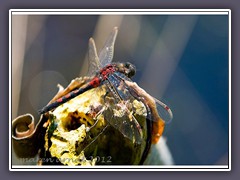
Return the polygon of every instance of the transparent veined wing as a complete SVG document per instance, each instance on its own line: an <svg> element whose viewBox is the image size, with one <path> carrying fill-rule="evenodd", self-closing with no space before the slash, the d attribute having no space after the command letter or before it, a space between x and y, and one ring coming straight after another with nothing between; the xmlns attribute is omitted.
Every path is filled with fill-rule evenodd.
<svg viewBox="0 0 240 180"><path fill-rule="evenodd" d="M114 46L118 31L118 28L116 27L115 26L113 30L106 41L104 46L100 52L99 55L99 59L102 66L102 67L110 63L111 63L112 59L113 59L114 51Z"/></svg>
<svg viewBox="0 0 240 180"><path fill-rule="evenodd" d="M89 41L88 57L88 74L86 74L90 77L96 73L101 67L101 66L98 55L97 56L97 51L95 43L93 38L90 38Z"/></svg>
<svg viewBox="0 0 240 180"><path fill-rule="evenodd" d="M151 140L152 144L154 144L158 143L160 138L162 135L166 124L170 123L172 121L173 115L171 110L168 106L157 99L155 98L153 98L155 102L155 104L151 109L153 124L152 129L152 133Z"/></svg>
<svg viewBox="0 0 240 180"><path fill-rule="evenodd" d="M173 117L173 114L170 108L165 104L159 100L155 98L154 98L156 105L157 110L160 117L164 120L166 124L168 124L172 121Z"/></svg>
<svg viewBox="0 0 240 180"><path fill-rule="evenodd" d="M119 131L122 135L130 140L134 143L141 144L143 139L142 130L134 115L131 115L131 120L129 120L129 115L127 115L127 114L129 110L126 110L126 115L124 116L115 116L113 110L114 107L110 107L112 111L105 111L104 113L104 117L105 115L106 119L110 125ZM121 108L124 108L124 103Z"/></svg>
<svg viewBox="0 0 240 180"><path fill-rule="evenodd" d="M152 119L154 121L158 121L159 119L159 117L167 123L169 123L171 122L173 118L173 114L171 110L167 105L150 95L143 89L137 85L137 83L131 81L125 80L125 84L126 83L129 90L134 97L141 100L151 109Z"/></svg>
<svg viewBox="0 0 240 180"><path fill-rule="evenodd" d="M109 76L108 81L107 79L106 84L110 92L114 98L114 104L115 108L119 109L119 112L123 113L125 115L121 117L116 116L115 117L113 112L111 113L112 115L111 117L107 119L109 123L110 124L119 131L126 137L132 141L133 142L137 142L135 143L140 144L142 142L143 136L142 130L140 125L133 114L133 110L128 109L128 104L132 102L130 98L135 99L128 91L125 83L119 79L113 74L113 75ZM125 118L123 117L126 116Z"/></svg>
<svg viewBox="0 0 240 180"><path fill-rule="evenodd" d="M162 120L164 120L167 124L171 122L173 118L173 114L170 108L165 104L159 100L154 97L151 96L151 98L149 96L150 96L147 92L143 91L142 90L140 87L136 88L132 88L128 86L127 86L126 82L134 83L132 81L132 80L121 73L116 72L114 76L117 78L123 80L121 81L125 83L125 89L129 89L128 90L132 96L139 100L141 100L142 97L146 99L143 100L144 103L149 104L153 112L156 108L158 114ZM154 106L153 103L150 102L151 99L152 98L154 100L155 104ZM155 120L157 120L153 118L153 122ZM136 87L138 86L133 86Z"/></svg>

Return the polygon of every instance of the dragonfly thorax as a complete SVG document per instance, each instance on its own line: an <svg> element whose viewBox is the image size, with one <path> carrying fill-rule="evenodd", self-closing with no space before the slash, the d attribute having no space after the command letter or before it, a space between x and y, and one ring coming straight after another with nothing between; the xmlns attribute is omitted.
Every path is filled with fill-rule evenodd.
<svg viewBox="0 0 240 180"><path fill-rule="evenodd" d="M104 80L106 80L107 79L109 75L113 74L114 72L118 72L122 73L126 76L130 78L135 75L136 69L134 65L128 62L126 63L113 63L106 66L98 73L101 75L101 79Z"/></svg>
<svg viewBox="0 0 240 180"><path fill-rule="evenodd" d="M102 76L103 80L107 79L108 76L116 71L116 69L115 64L110 64L106 66L100 71L100 75Z"/></svg>

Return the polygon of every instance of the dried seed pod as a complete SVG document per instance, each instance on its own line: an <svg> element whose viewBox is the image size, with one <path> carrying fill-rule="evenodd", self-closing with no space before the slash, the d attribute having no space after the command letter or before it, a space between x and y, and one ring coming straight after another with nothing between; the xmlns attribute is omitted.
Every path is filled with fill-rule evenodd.
<svg viewBox="0 0 240 180"><path fill-rule="evenodd" d="M146 109L143 103L133 98L123 102L121 101L116 103L112 96L107 91L105 85L88 91L65 103L54 110L50 116L49 121L50 122L45 136L45 154L47 158L56 158L54 165L57 161L61 164L70 165L87 165L104 164L111 165L113 164L136 165L143 161L142 157L146 149L147 136ZM132 125L124 125L124 123L131 123L133 117L137 120L140 125L143 132L142 142L138 144L135 141L134 134L132 140L124 136L125 133L132 133L134 132L127 132L121 133L124 131L132 131ZM111 122L117 123L114 126Z"/></svg>

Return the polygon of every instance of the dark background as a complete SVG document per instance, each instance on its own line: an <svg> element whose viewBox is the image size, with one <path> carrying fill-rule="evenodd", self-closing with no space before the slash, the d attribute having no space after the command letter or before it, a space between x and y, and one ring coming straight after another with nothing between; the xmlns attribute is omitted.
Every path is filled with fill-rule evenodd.
<svg viewBox="0 0 240 180"><path fill-rule="evenodd" d="M239 148L239 144L236 138L240 136L238 131L239 123L237 117L239 114L237 110L239 100L239 96L237 92L239 92L239 85L237 79L239 76L237 69L239 66L239 52L236 47L239 47L239 34L240 30L239 23L239 12L237 7L239 7L238 1L226 1L224 0L195 2L186 0L181 2L177 1L156 1L138 2L136 7L136 2L132 1L127 4L123 2L114 3L114 5L107 1L102 1L101 5L94 1L89 1L85 3L76 3L73 1L48 1L34 2L25 0L20 2L16 1L1 1L1 14L0 19L1 25L0 32L1 30L0 43L1 68L0 75L1 89L0 100L1 106L0 110L2 115L3 122L1 126L1 137L7 137L8 135L8 85L8 10L11 8L75 8L114 8L112 7L121 8L187 8L232 8L232 84L232 149L232 172L223 173L219 172L215 172L195 173L191 172L185 173L168 172L164 173L149 172L141 173L137 172L133 173L121 173L120 178L136 178L140 179L151 178L172 178L185 179L189 177L189 179L200 179L204 178L219 179L237 179L239 174L238 168L239 154L238 156ZM31 173L12 173L8 172L8 138L2 138L1 159L1 175L7 178L25 178L28 176L36 179L45 177L52 178L57 176L59 179L69 177L75 176L75 173L69 173L65 176L61 173L60 177L59 175L49 173L39 176L31 175ZM116 173L110 172L100 173L102 174L94 173L89 174L88 172L84 173L82 171L81 176L82 178L99 177L99 175L104 178L112 178L113 176L117 178Z"/></svg>

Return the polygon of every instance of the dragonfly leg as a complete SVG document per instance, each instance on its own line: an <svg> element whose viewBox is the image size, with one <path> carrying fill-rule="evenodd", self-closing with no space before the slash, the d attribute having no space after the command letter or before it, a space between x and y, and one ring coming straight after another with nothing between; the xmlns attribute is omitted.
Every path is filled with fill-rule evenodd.
<svg viewBox="0 0 240 180"><path fill-rule="evenodd" d="M96 115L94 118L95 119L97 119L97 117L107 108L103 107ZM87 129L87 133L88 132L97 125L98 121L99 120L96 120L96 121L91 127Z"/></svg>

